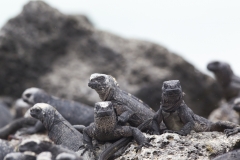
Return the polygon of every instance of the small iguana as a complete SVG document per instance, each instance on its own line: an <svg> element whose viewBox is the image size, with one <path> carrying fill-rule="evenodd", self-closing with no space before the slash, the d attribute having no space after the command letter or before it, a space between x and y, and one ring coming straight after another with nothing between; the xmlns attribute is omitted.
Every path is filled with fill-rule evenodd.
<svg viewBox="0 0 240 160"><path fill-rule="evenodd" d="M94 121L94 114L93 107L88 106L79 102L71 101L63 99L58 98L50 95L43 90L38 88L30 88L26 90L25 90L23 94L22 95L22 99L26 102L31 105L33 105L37 103L45 103L49 104L55 108L70 124L75 125L83 125L87 126ZM40 121L33 127L31 127L21 132L28 134L32 134L37 132L43 129L44 128Z"/></svg>
<svg viewBox="0 0 240 160"><path fill-rule="evenodd" d="M30 110L30 112L31 116L41 121L45 128L47 129L49 138L56 144L67 148L73 151L78 151L81 145L82 146L83 144L83 138L82 134L72 127L73 126L62 117L62 116L55 108L48 104L44 103L36 103Z"/></svg>
<svg viewBox="0 0 240 160"><path fill-rule="evenodd" d="M223 94L226 100L228 101L235 97L239 96L240 90L240 77L236 76L233 72L229 64L228 64L224 62L216 61L212 61L214 62L211 62L207 65L207 69L213 72L215 76L217 81L220 85L223 91Z"/></svg>
<svg viewBox="0 0 240 160"><path fill-rule="evenodd" d="M92 152L94 148L92 142L92 138L96 139L97 141L104 142L111 141L109 142L115 141L123 137L132 137L136 140L138 144L138 148L140 148L143 146L148 146L150 145L145 137L140 130L134 127L128 126L121 126L117 124L117 116L115 112L114 107L110 101L107 101L103 102L99 102L95 104L94 111L94 123L87 127L83 130L83 143L85 144L85 148L91 150Z"/></svg>
<svg viewBox="0 0 240 160"><path fill-rule="evenodd" d="M204 118L193 113L193 112L185 103L183 99L184 92L183 94L181 86L179 80L169 80L171 81L167 81L163 82L162 91L162 103L160 106L160 108L155 115L153 119L152 126L155 131L159 134L160 134L160 129L159 124L163 121L167 128L164 132L176 133L185 136L190 133L191 130L198 132L214 131L218 131L223 132L224 130L229 131L225 129L230 129L229 132L240 125L226 121L221 121L214 123ZM227 132L227 136L232 135Z"/></svg>

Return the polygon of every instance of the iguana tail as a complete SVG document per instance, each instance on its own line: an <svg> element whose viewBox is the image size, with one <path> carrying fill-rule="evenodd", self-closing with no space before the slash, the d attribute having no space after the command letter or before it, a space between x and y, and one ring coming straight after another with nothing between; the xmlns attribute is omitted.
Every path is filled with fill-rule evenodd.
<svg viewBox="0 0 240 160"><path fill-rule="evenodd" d="M3 139L7 139L9 135L14 133L19 129L25 127L27 125L35 125L35 124L37 121L37 119L31 118L20 118L18 119L17 119L13 121L7 125L1 128L0 129L0 138Z"/></svg>

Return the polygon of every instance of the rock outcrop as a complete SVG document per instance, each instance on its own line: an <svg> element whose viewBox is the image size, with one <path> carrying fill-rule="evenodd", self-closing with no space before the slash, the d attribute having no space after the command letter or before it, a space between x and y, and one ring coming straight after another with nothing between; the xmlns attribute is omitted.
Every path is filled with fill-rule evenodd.
<svg viewBox="0 0 240 160"><path fill-rule="evenodd" d="M113 75L118 81L121 88L140 98L156 110L159 109L162 81L172 79L180 79L184 92L188 95L185 100L195 113L202 115L206 117L214 108L216 108L221 97L218 87L213 79L200 72L192 65L179 56L172 53L162 46L149 42L132 39L125 39L107 32L96 29L86 17L82 15L65 15L41 1L32 1L25 5L21 13L7 22L0 31L0 89L0 95L6 95L20 97L21 93L27 88L32 87L39 87L57 96L81 101L91 105L100 100L95 92L86 85L91 74L97 72Z"/></svg>
<svg viewBox="0 0 240 160"><path fill-rule="evenodd" d="M147 135L148 138L152 139L151 141L152 147L147 148L143 147L142 150L136 153L136 145L132 144L125 152L121 157L117 158L117 160L122 160L122 159L126 160L137 159L148 159L155 160L159 159L178 160L192 160L196 159L207 160L211 159L226 152L239 148L240 140L239 134L232 136L227 138L223 133L217 132L205 132L199 133L193 132L187 136L180 136L176 134L167 133L160 135L150 135L152 136Z"/></svg>

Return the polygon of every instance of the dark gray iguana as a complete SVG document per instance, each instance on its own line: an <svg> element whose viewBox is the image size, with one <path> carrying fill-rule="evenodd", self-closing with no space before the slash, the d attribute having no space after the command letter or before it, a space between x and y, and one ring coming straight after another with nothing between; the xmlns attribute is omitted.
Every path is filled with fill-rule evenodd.
<svg viewBox="0 0 240 160"><path fill-rule="evenodd" d="M25 90L23 94L22 95L22 99L26 102L31 105L33 105L37 103L45 103L49 104L55 108L70 124L75 125L83 125L87 126L94 121L94 114L93 107L88 106L84 104L78 102L66 100L64 99L60 99L56 97L52 96L48 94L43 90L38 88L30 88L26 90ZM41 122L37 122L37 124L33 127L31 127L23 131L23 133L32 134L37 132L43 129L43 124L42 126Z"/></svg>
<svg viewBox="0 0 240 160"><path fill-rule="evenodd" d="M104 142L111 141L115 141L123 137L133 137L137 142L139 146L138 145L139 150L142 146L149 146L149 144L147 140L140 130L134 127L128 126L121 126L117 124L117 116L115 112L115 110L111 102L110 101L107 101L103 102L99 102L95 104L94 111L94 123L87 127L83 130L83 143L85 144L85 148L91 150L92 152L94 148L92 142L92 138L93 138L98 141Z"/></svg>
<svg viewBox="0 0 240 160"><path fill-rule="evenodd" d="M36 103L30 110L30 112L31 116L41 121L45 128L47 129L49 138L56 144L58 145L62 145L62 146L74 151L78 151L81 145L82 147L83 143L83 138L82 134L72 127L72 125L62 117L62 116L55 108L48 104L44 103Z"/></svg>
<svg viewBox="0 0 240 160"><path fill-rule="evenodd" d="M221 132L225 131L228 137L235 130L231 130L239 126L237 124L226 121L221 121L214 123L204 118L193 113L193 112L185 103L183 99L183 94L179 80L169 80L171 81L166 81L163 83L162 90L162 103L160 106L160 108L155 115L153 119L152 126L154 130L158 133L160 133L160 129L159 124L163 121L166 126L168 130L163 131L165 132L176 133L184 136L190 133L191 129L197 132L215 131L219 131Z"/></svg>
<svg viewBox="0 0 240 160"><path fill-rule="evenodd" d="M116 80L112 76L108 75L95 73L90 76L90 80L88 84L88 86L95 90L99 95L100 99L104 101L111 101L116 111L118 117L118 121L122 124L126 123L127 122L132 126L137 127L145 121L153 117L155 112L146 104L141 101L141 100L130 94L120 89L118 84Z"/></svg>
<svg viewBox="0 0 240 160"><path fill-rule="evenodd" d="M236 76L233 72L229 64L228 64L224 62L216 61L212 61L214 62L210 62L207 66L207 69L213 72L215 76L217 81L220 85L222 88L224 96L227 101L231 100L231 99L236 97L239 96L240 90L240 77Z"/></svg>

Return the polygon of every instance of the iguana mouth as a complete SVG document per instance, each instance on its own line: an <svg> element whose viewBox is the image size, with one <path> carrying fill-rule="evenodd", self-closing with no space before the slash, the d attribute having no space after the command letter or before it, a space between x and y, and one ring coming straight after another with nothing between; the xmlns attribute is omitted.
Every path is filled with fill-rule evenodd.
<svg viewBox="0 0 240 160"><path fill-rule="evenodd" d="M180 95L182 91L180 90L182 89L167 89L163 91L164 96L171 97L175 97Z"/></svg>
<svg viewBox="0 0 240 160"><path fill-rule="evenodd" d="M111 116L113 111L98 111L97 113L97 117L102 117Z"/></svg>
<svg viewBox="0 0 240 160"><path fill-rule="evenodd" d="M89 82L88 85L90 87L93 89L95 89L99 88L99 84L95 82Z"/></svg>

